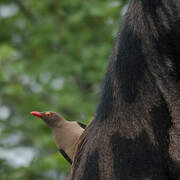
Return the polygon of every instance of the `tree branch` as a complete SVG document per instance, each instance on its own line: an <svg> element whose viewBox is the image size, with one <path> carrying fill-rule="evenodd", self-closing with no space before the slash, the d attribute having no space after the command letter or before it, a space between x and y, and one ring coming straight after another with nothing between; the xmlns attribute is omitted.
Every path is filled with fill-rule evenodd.
<svg viewBox="0 0 180 180"><path fill-rule="evenodd" d="M37 20L33 14L25 7L21 0L14 0L15 4L17 5L20 10L24 15L27 19L31 21L31 23L36 23L37 21Z"/></svg>

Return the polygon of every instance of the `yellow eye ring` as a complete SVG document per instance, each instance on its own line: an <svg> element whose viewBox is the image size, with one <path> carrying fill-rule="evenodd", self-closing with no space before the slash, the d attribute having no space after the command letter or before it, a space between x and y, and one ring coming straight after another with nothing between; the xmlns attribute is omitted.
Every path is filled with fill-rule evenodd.
<svg viewBox="0 0 180 180"><path fill-rule="evenodd" d="M45 113L46 117L50 117L51 115L51 113L49 112L47 112Z"/></svg>

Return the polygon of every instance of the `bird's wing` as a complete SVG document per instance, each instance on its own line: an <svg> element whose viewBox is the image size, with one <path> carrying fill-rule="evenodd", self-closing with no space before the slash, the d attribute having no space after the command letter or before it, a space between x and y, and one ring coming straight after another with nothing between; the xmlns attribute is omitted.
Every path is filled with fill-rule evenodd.
<svg viewBox="0 0 180 180"><path fill-rule="evenodd" d="M71 164L72 164L72 161L69 157L65 152L64 150L60 149L59 150L60 152L67 161Z"/></svg>
<svg viewBox="0 0 180 180"><path fill-rule="evenodd" d="M86 128L86 125L79 122L77 122L80 127L84 129Z"/></svg>

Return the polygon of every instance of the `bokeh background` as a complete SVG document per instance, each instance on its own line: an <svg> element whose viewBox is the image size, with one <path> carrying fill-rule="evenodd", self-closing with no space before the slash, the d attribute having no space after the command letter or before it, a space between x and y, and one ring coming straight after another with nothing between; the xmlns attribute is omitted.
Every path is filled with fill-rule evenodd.
<svg viewBox="0 0 180 180"><path fill-rule="evenodd" d="M68 120L76 120L87 124L93 117L99 100L103 79L111 52L113 47L115 38L121 21L121 17L126 10L126 0L93 0L89 1L85 0L0 0L0 180L64 180L70 170L70 166L58 152L53 138L49 128L39 119L31 116L29 112L33 110L42 111L51 110L59 112Z"/></svg>

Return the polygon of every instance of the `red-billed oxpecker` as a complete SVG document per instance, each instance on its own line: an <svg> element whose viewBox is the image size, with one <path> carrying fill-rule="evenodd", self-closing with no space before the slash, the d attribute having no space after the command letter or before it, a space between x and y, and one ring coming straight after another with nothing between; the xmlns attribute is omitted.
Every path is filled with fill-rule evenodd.
<svg viewBox="0 0 180 180"><path fill-rule="evenodd" d="M83 132L85 127L87 127L85 125L75 121L68 121L66 120L60 115L55 112L41 112L33 111L30 113L34 116L36 116L44 120L45 122L51 129L56 142L56 144L59 150L66 160L70 162L72 164L73 159L77 144L79 138Z"/></svg>

